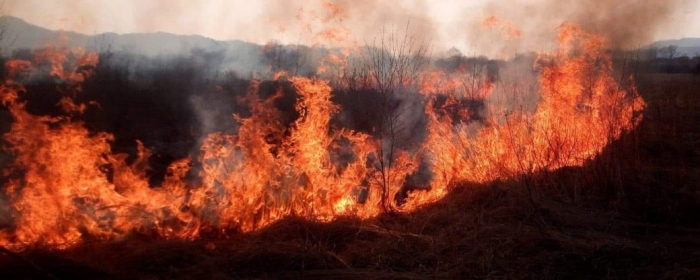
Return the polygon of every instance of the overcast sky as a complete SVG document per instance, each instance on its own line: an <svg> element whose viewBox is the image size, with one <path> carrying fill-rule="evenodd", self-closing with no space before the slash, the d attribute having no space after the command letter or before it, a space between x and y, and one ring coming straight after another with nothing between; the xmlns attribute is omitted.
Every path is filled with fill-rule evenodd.
<svg viewBox="0 0 700 280"><path fill-rule="evenodd" d="M380 25L403 25L410 20L412 28L426 34L440 48L456 46L467 50L474 45L474 32L468 32L468 23L479 21L491 14L499 14L501 10L510 10L498 16L500 20L511 21L522 30L522 37L530 36L531 30L556 28L543 23L548 21L533 17L560 17L564 20L564 14L543 15L537 12L529 19L530 14L512 12L529 5L536 12L538 3L546 0L500 1L502 6L494 5L498 0L474 0L470 1L448 0L433 1L411 0L402 1L382 0L332 0L347 9L337 18L332 18L323 0L295 1L273 0L46 0L5 0L5 13L21 18L31 23L51 29L69 30L87 34L107 32L128 33L161 31L178 34L196 34L220 40L238 39L262 44L273 39L289 43L328 43L318 40L318 34L327 26L347 28L356 41L371 41ZM673 8L673 12L663 16L663 23L643 40L653 40L700 36L700 0L677 0L678 4ZM633 0L640 3L665 3L667 0ZM613 2L623 4L625 0ZM488 37L494 34L484 33Z"/></svg>

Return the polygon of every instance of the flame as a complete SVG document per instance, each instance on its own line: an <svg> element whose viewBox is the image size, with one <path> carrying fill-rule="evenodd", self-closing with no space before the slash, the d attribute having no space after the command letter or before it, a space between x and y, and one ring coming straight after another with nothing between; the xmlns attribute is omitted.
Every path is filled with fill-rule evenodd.
<svg viewBox="0 0 700 280"><path fill-rule="evenodd" d="M476 100L486 100L493 88L494 84L490 79L478 71L471 71L466 67L461 67L452 73L442 70L438 70L428 71L422 74L420 81L420 92L427 95L445 94L452 98Z"/></svg>
<svg viewBox="0 0 700 280"><path fill-rule="evenodd" d="M342 44L345 43L350 33L350 30L346 28L336 27L330 27L322 30L318 32L318 36L326 41L326 42Z"/></svg>
<svg viewBox="0 0 700 280"><path fill-rule="evenodd" d="M465 181L483 182L543 170L551 170L566 166L578 166L597 155L607 145L626 131L632 130L640 122L640 113L646 105L634 88L622 89L612 76L612 58L603 50L604 44L602 39L575 26L564 24L559 29L559 50L550 54L541 54L539 61L544 65L540 70L541 100L533 115L517 110L506 111L498 108L490 108L485 127L478 132L476 136L471 136L466 122L461 119L456 127L449 114L439 114L439 110L433 108L434 98L426 105L426 113L429 117L429 136L424 146L431 157L431 168L437 176L432 182L430 195L417 195L409 202L418 204L439 198L446 193L449 185L456 182ZM432 87L424 88L430 94Z"/></svg>
<svg viewBox="0 0 700 280"><path fill-rule="evenodd" d="M150 151L139 141L136 160L127 164L127 155L112 153L110 145L114 138L110 133L91 133L79 120L87 105L74 103L74 97L81 92L80 84L92 76L98 60L96 55L82 52L51 49L39 51L32 61L15 60L6 62L8 76L0 89L0 99L15 118L11 130L3 136L15 161L3 172L9 181L4 187L13 209L14 226L0 231L0 244L17 251L31 245L64 248L88 239L107 240L122 237L131 232L151 234L165 238L196 239L202 231L256 230L291 214L324 222L346 215L365 219L373 217L388 209L411 210L441 198L457 183L467 181L482 182L534 172L584 164L623 133L636 127L645 104L634 88L622 89L612 76L612 58L604 51L605 41L575 26L564 24L559 29L559 50L541 54L537 60L541 100L533 113L488 104L484 114L465 106L470 101L486 101L497 86L485 75L461 69L453 73L429 70L415 82L426 100L424 110L428 118L427 138L417 150L397 150L390 166L380 167L377 152L383 143L369 135L333 126L330 120L341 108L331 101L331 88L326 80L289 76L282 71L274 75L276 81L291 83L298 96L295 107L299 116L290 127L282 124L274 102L282 96L281 88L272 96L262 100L258 94L259 80L252 81L248 92L239 100L250 106L250 117L233 116L240 125L236 134L212 133L203 138L198 159L185 158L171 163L162 187L149 186L147 174ZM25 76L47 63L63 97L59 105L67 116L38 116L28 113L20 97L26 91L21 83ZM433 178L424 186L414 186L428 191L412 191L401 200L405 185L418 184L415 178L422 165L427 165ZM485 120L476 122L479 113Z"/></svg>
<svg viewBox="0 0 700 280"><path fill-rule="evenodd" d="M501 32L501 38L508 41L517 39L521 37L521 32L519 28L513 23L508 21L503 21L493 15L488 17L482 21L482 25L488 29L499 29Z"/></svg>
<svg viewBox="0 0 700 280"><path fill-rule="evenodd" d="M155 230L166 237L170 229L168 225L157 226L166 212L177 212L178 192L157 191L148 187L145 171L148 151L139 144L139 158L131 165L125 164L126 155L115 155L111 153L110 143L114 138L108 133L90 133L81 122L73 121L68 117L35 116L26 112L25 104L18 99L24 88L14 79L22 79L20 74L34 67L34 63L27 61L9 61L6 66L11 74L1 89L3 104L8 107L15 120L10 131L3 137L9 144L8 151L15 155L15 162L4 172L10 181L5 187L15 213L13 234L3 233L2 245L14 248L20 248L27 245L41 245L62 248L72 245L86 236L102 239L117 237L129 231ZM71 96L81 89L75 83L81 82L93 74L90 69L97 63L96 55L50 49L38 53L34 60L38 65L46 61L51 63L51 74L55 77L65 79L61 89L65 94L60 104L66 113L82 113L83 105L73 104ZM76 65L69 70L63 68L69 55L78 57ZM110 166L113 170L113 179L109 179L107 175Z"/></svg>
<svg viewBox="0 0 700 280"><path fill-rule="evenodd" d="M332 21L336 21L341 22L347 18L346 13L344 9L340 6L337 4L333 3L329 1L324 1L322 2L323 10L324 8L326 14L323 19L322 21L325 23Z"/></svg>

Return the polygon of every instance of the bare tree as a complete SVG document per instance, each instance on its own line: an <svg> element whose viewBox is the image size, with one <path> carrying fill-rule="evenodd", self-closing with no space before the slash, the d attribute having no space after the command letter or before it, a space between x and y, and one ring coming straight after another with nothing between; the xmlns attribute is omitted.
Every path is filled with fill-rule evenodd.
<svg viewBox="0 0 700 280"><path fill-rule="evenodd" d="M378 149L374 167L380 175L381 197L381 203L384 211L389 212L393 211L390 195L391 181L391 170L396 157L397 145L401 140L399 135L409 129L408 125L404 120L404 116L407 112L406 108L401 106L400 95L410 89L427 63L426 57L428 46L426 42L408 34L408 23L405 32L402 37L395 29L387 32L383 27L379 40L375 39L372 45L368 45L362 54L357 67L350 67L344 71L343 80L347 89L354 93L363 90L370 90L378 93L378 101L370 110L376 113L376 136L380 143Z"/></svg>
<svg viewBox="0 0 700 280"><path fill-rule="evenodd" d="M668 55L669 59L673 59L677 54L677 46L673 45L672 45L668 47Z"/></svg>
<svg viewBox="0 0 700 280"><path fill-rule="evenodd" d="M662 47L659 51L660 52L668 59L672 59L678 54L677 51L677 46L673 45L669 45L671 46Z"/></svg>
<svg viewBox="0 0 700 280"><path fill-rule="evenodd" d="M489 88L492 81L486 77L488 77L488 71L486 63L478 63L475 59L474 62L470 63L469 69L467 69L461 73L461 85L463 92L463 97L469 100L473 101L482 98L484 98L483 94L485 89Z"/></svg>

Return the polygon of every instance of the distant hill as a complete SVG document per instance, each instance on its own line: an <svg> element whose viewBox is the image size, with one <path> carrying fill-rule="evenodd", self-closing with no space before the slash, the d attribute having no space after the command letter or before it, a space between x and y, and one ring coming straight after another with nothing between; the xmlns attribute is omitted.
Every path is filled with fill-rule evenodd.
<svg viewBox="0 0 700 280"><path fill-rule="evenodd" d="M80 47L101 50L108 48L116 51L125 50L149 56L175 54L188 52L195 48L211 51L223 51L227 50L244 51L258 50L261 46L237 40L220 41L197 35L179 35L161 32L153 33L133 33L127 34L105 33L93 35L88 35L67 31L54 31L28 23L21 19L10 16L2 16L0 20L4 21L6 29L5 47L11 50L24 48L31 49L41 48L47 45L62 45L68 47Z"/></svg>
<svg viewBox="0 0 700 280"><path fill-rule="evenodd" d="M683 39L670 40L666 40L658 41L650 45L650 47L660 48L669 46L674 45L678 47L677 51L679 56L688 55L686 56L693 57L700 54L700 38L681 38Z"/></svg>
<svg viewBox="0 0 700 280"><path fill-rule="evenodd" d="M4 54L8 54L20 49L36 49L48 46L59 46L73 48L83 48L89 51L104 52L102 51L124 52L151 57L187 54L196 49L206 52L217 52L223 56L222 67L226 69L232 69L246 72L264 69L267 65L261 65L261 51L263 46L238 40L220 41L197 35L179 35L161 32L153 33L135 33L127 34L105 33L93 35L88 35L67 31L55 31L31 24L19 18L4 15L0 20L4 24L5 32L1 47Z"/></svg>
<svg viewBox="0 0 700 280"><path fill-rule="evenodd" d="M7 54L18 49L38 49L49 45L54 46L58 45L73 48L82 48L92 51L122 51L152 57L185 54L190 53L194 48L208 52L220 52L224 54L226 64L247 70L254 69L260 69L264 66L259 65L263 46L239 40L220 41L198 35L179 35L161 32L151 33L133 33L127 34L103 33L92 35L88 35L67 31L57 31L48 29L28 23L22 19L10 16L1 16L0 21L4 22L6 30L1 46L3 52ZM647 46L658 48L673 45L677 46L678 55L687 55L692 57L700 53L700 38L682 38L684 39L657 41Z"/></svg>

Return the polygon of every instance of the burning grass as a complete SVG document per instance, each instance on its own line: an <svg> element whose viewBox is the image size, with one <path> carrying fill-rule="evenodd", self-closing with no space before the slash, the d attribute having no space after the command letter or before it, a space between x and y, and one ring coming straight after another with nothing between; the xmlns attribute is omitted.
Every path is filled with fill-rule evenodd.
<svg viewBox="0 0 700 280"><path fill-rule="evenodd" d="M361 85L346 84L346 92L375 90L379 104L376 123L363 132L331 125L342 104L333 103L331 83L315 78L274 76L295 91L294 118L286 118L275 102L285 97L282 86L267 98L259 95L261 81L252 81L247 93L236 100L249 108L247 114L234 114L237 126L234 132L215 132L204 136L196 154L172 161L160 185L153 186L149 179L151 151L138 141L134 157L113 152L113 134L90 131L80 119L90 105L76 101L84 82L94 76L98 57L77 52L44 50L32 61L10 61L0 97L14 119L5 139L14 158L5 173L5 192L12 216L0 238L5 249L3 272L13 277L104 278L227 278L231 277L308 278L344 275L348 278L570 278L582 272L600 278L690 277L697 259L685 259L700 245L689 236L698 233L691 221L697 202L697 151L685 137L698 131L682 122L683 114L668 116L653 113L650 120L640 118L659 106L678 106L689 115L697 105L695 77L671 99L645 87L648 106L641 98L633 78L624 73L616 80L611 59L601 38L568 24L560 27L560 50L537 57L539 104L531 110L524 110L523 93L485 75L472 73L406 72L401 63L418 68L420 60L406 59L402 49L392 56L380 52L356 78ZM57 115L37 115L27 112L24 82L34 69L47 68L61 96ZM406 127L400 93L413 91L420 102L418 113L426 118L424 142L411 145L399 142ZM670 163L655 163L654 143L677 145L681 157ZM495 93L511 99L505 107L494 107L498 102L485 103ZM649 136L668 128L673 137ZM476 104L486 104L483 112L470 112ZM684 194L695 195L684 200L674 200ZM688 122L698 124L696 114Z"/></svg>
<svg viewBox="0 0 700 280"><path fill-rule="evenodd" d="M411 213L380 216L374 219L341 218L329 223L315 223L302 218L289 217L274 223L262 230L251 233L234 233L225 238L205 236L195 241L169 240L153 240L151 236L133 235L110 242L87 242L66 250L31 249L22 253L22 259L32 261L40 270L14 257L4 256L2 273L13 278L51 275L60 279L67 278L136 279L160 277L184 279L215 278L242 278L275 279L283 278L322 279L332 277L348 279L446 279L479 277L488 279L517 278L555 279L576 277L653 279L664 278L692 278L697 272L698 259L691 257L699 247L696 227L647 222L637 214L610 209L564 203L551 198L551 194L541 198L538 211L533 211L519 182L509 181L484 185L463 186L438 202Z"/></svg>

